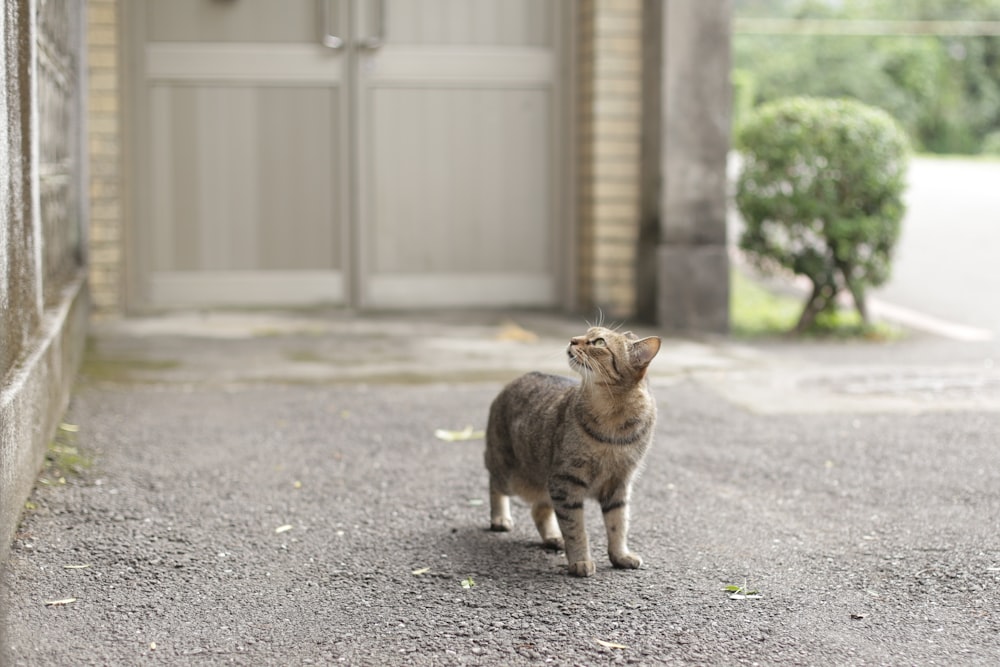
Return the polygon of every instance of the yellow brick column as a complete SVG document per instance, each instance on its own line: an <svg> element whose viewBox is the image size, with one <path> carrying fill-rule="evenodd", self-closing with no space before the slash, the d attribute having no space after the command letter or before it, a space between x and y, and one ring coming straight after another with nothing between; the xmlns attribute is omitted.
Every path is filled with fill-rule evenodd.
<svg viewBox="0 0 1000 667"><path fill-rule="evenodd" d="M578 62L578 182L579 242L578 249L579 305L586 312L600 308L608 318L632 318L636 308L636 263L640 208L640 156L642 124L642 0L584 0L579 3Z"/></svg>
<svg viewBox="0 0 1000 667"><path fill-rule="evenodd" d="M89 276L92 302L95 313L103 316L121 314L124 307L124 240L121 200L121 134L119 110L120 80L118 53L118 0L88 0L86 11L88 94L87 138L89 150L89 197L90 201Z"/></svg>

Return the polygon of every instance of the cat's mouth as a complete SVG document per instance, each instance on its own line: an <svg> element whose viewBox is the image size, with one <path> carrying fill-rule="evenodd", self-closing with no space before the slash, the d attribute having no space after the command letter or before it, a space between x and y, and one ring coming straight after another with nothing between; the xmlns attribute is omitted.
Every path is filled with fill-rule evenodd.
<svg viewBox="0 0 1000 667"><path fill-rule="evenodd" d="M574 349L571 347L567 349L567 354L570 367L575 369L580 368L587 370L591 369L585 358L582 358L574 353Z"/></svg>

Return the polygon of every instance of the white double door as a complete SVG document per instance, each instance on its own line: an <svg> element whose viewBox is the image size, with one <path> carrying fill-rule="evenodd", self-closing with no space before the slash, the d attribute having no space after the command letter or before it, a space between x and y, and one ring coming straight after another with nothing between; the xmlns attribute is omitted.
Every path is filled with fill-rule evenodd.
<svg viewBox="0 0 1000 667"><path fill-rule="evenodd" d="M134 64L131 104L135 138L132 303L140 308L337 303L371 307L550 305L557 303L566 258L561 207L566 168L558 158L562 150L562 12L559 0L144 0L126 3Z"/></svg>

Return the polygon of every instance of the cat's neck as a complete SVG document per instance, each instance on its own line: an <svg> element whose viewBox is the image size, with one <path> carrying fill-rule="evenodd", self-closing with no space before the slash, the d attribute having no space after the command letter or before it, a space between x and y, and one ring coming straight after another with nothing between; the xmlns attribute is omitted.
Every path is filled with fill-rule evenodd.
<svg viewBox="0 0 1000 667"><path fill-rule="evenodd" d="M616 416L622 416L627 417L636 412L645 410L652 400L651 396L648 391L648 382L645 377L635 383L627 385L615 384L605 384L584 380L579 386L578 392L579 398L588 411L595 415Z"/></svg>
<svg viewBox="0 0 1000 667"><path fill-rule="evenodd" d="M595 396L606 396L610 395L619 396L624 396L632 394L637 394L648 395L648 378L644 375L636 381L627 383L619 382L600 382L593 378L582 378L581 382L579 386L582 393Z"/></svg>

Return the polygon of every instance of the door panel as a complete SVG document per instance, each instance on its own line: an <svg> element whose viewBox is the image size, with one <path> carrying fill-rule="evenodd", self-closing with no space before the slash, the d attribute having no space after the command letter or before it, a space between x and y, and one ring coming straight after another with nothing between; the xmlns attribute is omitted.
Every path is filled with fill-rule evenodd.
<svg viewBox="0 0 1000 667"><path fill-rule="evenodd" d="M549 238L536 232L547 229L550 191L546 140L549 109L545 91L384 88L373 92L374 123L380 130L373 134L374 192L394 193L392 197L374 197L371 213L374 231L371 268L376 274L394 271L413 273L466 272L470 273L525 272L543 274L548 272Z"/></svg>
<svg viewBox="0 0 1000 667"><path fill-rule="evenodd" d="M358 78L361 173L362 304L380 307L443 306L553 305L557 300L560 250L557 244L557 187L553 157L558 148L552 120L557 112L556 55L553 21L554 1L516 1L387 0L382 47L362 52ZM373 23L363 16L362 26Z"/></svg>
<svg viewBox="0 0 1000 667"><path fill-rule="evenodd" d="M153 252L153 268L158 271L183 270L279 270L340 268L341 260L336 251L341 224L335 203L339 197L333 157L341 153L329 119L336 117L337 92L313 88L267 88L191 86L155 86L151 94L152 138L151 175L157 186L151 214L156 237Z"/></svg>
<svg viewBox="0 0 1000 667"><path fill-rule="evenodd" d="M206 0L149 0L139 5L132 24L145 30L142 62L147 91L139 106L147 111L139 121L145 150L144 197L140 197L140 217L148 222L148 232L140 238L142 263L141 300L152 307L231 305L287 305L345 301L346 168L347 154L343 141L347 120L343 53L320 46L316 0L219 2ZM330 16L330 25L345 24L340 16Z"/></svg>

